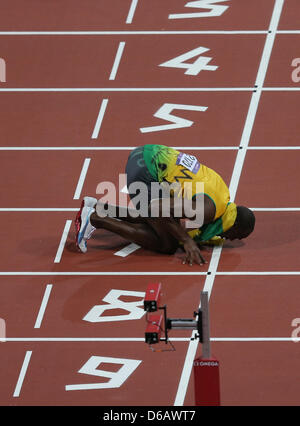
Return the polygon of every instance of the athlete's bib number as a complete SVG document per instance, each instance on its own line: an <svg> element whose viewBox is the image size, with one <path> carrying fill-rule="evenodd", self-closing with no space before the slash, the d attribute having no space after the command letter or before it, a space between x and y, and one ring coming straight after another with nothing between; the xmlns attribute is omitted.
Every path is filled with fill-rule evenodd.
<svg viewBox="0 0 300 426"><path fill-rule="evenodd" d="M184 167L191 172L195 174L199 171L200 165L200 164L195 156L182 153L180 153L177 158L176 165L180 165Z"/></svg>

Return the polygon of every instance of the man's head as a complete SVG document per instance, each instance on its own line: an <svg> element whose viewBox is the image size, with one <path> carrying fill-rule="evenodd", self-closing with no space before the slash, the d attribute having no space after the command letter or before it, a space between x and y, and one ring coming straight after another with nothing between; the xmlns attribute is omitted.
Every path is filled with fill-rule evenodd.
<svg viewBox="0 0 300 426"><path fill-rule="evenodd" d="M242 206L237 206L237 216L233 226L229 229L221 234L220 236L227 239L231 240L238 239L242 239L247 237L253 232L255 225L255 218L254 214L251 210L246 207Z"/></svg>

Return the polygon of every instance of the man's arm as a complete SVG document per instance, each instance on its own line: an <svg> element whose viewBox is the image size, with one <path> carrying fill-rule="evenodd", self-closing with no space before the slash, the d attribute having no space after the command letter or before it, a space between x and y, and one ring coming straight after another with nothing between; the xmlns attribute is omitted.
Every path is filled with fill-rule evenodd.
<svg viewBox="0 0 300 426"><path fill-rule="evenodd" d="M198 246L188 233L181 225L179 221L180 218L190 218L189 228L191 228L193 219L197 221L193 228L202 226L202 225L213 221L215 216L215 206L212 200L204 194L198 194L194 200L184 204L180 198L169 198L152 200L149 207L150 215L152 215L154 211L154 216L168 218L168 220L164 220L164 229L182 243L186 254L184 261L190 264L195 263L201 264L206 263L204 258L202 256Z"/></svg>
<svg viewBox="0 0 300 426"><path fill-rule="evenodd" d="M188 262L191 266L194 262L200 265L207 263L203 257L200 250L198 246L195 242L189 235L185 229L181 226L180 221L172 217L168 218L163 218L163 232L167 232L183 244L183 247L186 255L183 261L184 264Z"/></svg>
<svg viewBox="0 0 300 426"><path fill-rule="evenodd" d="M155 217L165 217L186 218L197 222L194 227L195 228L214 221L216 210L215 205L211 198L204 194L199 194L192 200L188 200L184 198L163 198L151 200L149 208L150 216Z"/></svg>

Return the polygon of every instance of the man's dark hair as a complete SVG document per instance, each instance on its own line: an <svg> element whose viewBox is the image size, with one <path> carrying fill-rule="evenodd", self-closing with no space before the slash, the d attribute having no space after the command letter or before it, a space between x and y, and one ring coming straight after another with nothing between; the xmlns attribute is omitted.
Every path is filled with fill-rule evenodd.
<svg viewBox="0 0 300 426"><path fill-rule="evenodd" d="M235 225L237 225L242 229L249 234L253 232L255 225L255 216L253 212L253 211L246 207L242 206L237 206L237 217L235 223Z"/></svg>

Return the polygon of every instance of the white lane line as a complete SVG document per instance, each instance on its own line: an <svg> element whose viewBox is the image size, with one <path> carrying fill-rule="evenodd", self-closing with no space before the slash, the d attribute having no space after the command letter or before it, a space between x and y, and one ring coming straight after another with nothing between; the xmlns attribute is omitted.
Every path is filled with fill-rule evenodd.
<svg viewBox="0 0 300 426"><path fill-rule="evenodd" d="M284 208L252 208L250 209L254 211L271 212L282 212L297 211L295 212L300 211L300 208L288 207Z"/></svg>
<svg viewBox="0 0 300 426"><path fill-rule="evenodd" d="M50 35L54 36L59 35L78 35L82 36L89 35L159 35L199 35L203 34L220 35L246 35L267 34L267 30L187 30L169 31L159 30L147 31L136 31L0 31L0 35L12 36L33 35ZM133 0L125 23L131 23L130 20L132 20L135 10L134 3L138 0ZM300 33L300 30L282 30L277 33L288 34L295 34Z"/></svg>
<svg viewBox="0 0 300 426"><path fill-rule="evenodd" d="M109 79L110 80L115 80L116 75L118 70L119 65L121 60L125 45L125 42L120 42L118 48L115 58L115 59L111 72Z"/></svg>
<svg viewBox="0 0 300 426"><path fill-rule="evenodd" d="M45 147L39 146L35 147L9 146L0 147L0 151L48 151L79 151L83 150L90 151L95 151L99 150L108 151L123 151L132 150L136 148L136 146L97 146L93 147L89 146L77 147L65 147L61 146ZM175 149L200 151L205 150L209 151L212 150L216 151L220 150L237 150L240 148L237 146L176 146ZM300 150L300 146L294 145L296 146L248 146L247 149L250 150Z"/></svg>
<svg viewBox="0 0 300 426"><path fill-rule="evenodd" d="M104 92L158 92L238 92L242 91L249 92L253 92L254 88L252 87L223 87L219 88L211 87L198 87L190 88L192 87L181 88L183 87L175 88L170 87L168 88L155 87L141 88L110 88L106 87L104 88L0 88L0 92ZM300 90L300 86L299 88L291 88L296 90ZM286 88L282 88L279 90L283 90Z"/></svg>
<svg viewBox="0 0 300 426"><path fill-rule="evenodd" d="M75 212L79 211L79 208L0 208L0 212ZM296 212L300 211L300 207L281 207L277 208L261 207L262 208L254 207L249 207L252 211L271 212ZM127 187L125 185L122 190L119 192L128 193Z"/></svg>
<svg viewBox="0 0 300 426"><path fill-rule="evenodd" d="M5 340L12 342L138 342L145 343L144 337L137 337L139 338L131 337L128 338L124 337L58 337L44 337L40 338L36 337L12 337ZM218 342L291 342L300 341L300 337L211 337L211 341ZM180 337L182 338L171 337L170 339L173 343L174 341L181 342L186 342L190 341L190 337Z"/></svg>
<svg viewBox="0 0 300 426"><path fill-rule="evenodd" d="M61 272L39 271L40 272L32 271L0 271L0 276L159 276L206 276L207 272L199 272L159 271L142 271L138 272L134 271L113 271L81 272L65 271ZM246 275L259 276L300 276L300 271L228 271L217 271L215 275L218 276L242 276Z"/></svg>
<svg viewBox="0 0 300 426"><path fill-rule="evenodd" d="M53 286L52 284L48 284L46 287L42 301L39 312L38 313L37 318L35 323L34 328L40 328L45 312L49 299L51 291Z"/></svg>
<svg viewBox="0 0 300 426"><path fill-rule="evenodd" d="M238 151L236 160L229 188L231 196L231 200L235 199L237 189L242 171L247 150L261 94L261 89L263 85L267 70L273 46L277 27L279 23L284 0L276 0L274 7L269 29L271 31L267 36L256 79L257 91L252 94L251 100L240 144L244 148ZM187 352L177 392L174 405L179 406L183 406L189 382L193 364L195 358L198 345L198 341L195 339L190 342ZM212 257L209 266L210 275L207 275L204 287L204 291L208 291L209 297L211 293L213 286L222 249L222 247L214 247ZM194 330L192 336L196 335Z"/></svg>
<svg viewBox="0 0 300 426"><path fill-rule="evenodd" d="M90 158L86 158L84 161L77 185L74 195L73 199L77 201L80 197L81 193L84 183L88 169L91 160Z"/></svg>
<svg viewBox="0 0 300 426"><path fill-rule="evenodd" d="M72 221L73 220L67 220L65 225L59 245L54 261L54 263L59 263L61 259L61 258L65 245L68 235Z"/></svg>
<svg viewBox="0 0 300 426"><path fill-rule="evenodd" d="M0 212L76 212L80 209L78 208L0 208Z"/></svg>
<svg viewBox="0 0 300 426"><path fill-rule="evenodd" d="M41 146L32 147L12 146L4 146L0 147L0 151L48 151L46 150L55 151L81 151L79 150L94 151L100 150L109 151L119 151L117 150L123 151L132 150L136 148L136 146L97 146L93 147L89 146L76 147L68 146L70 147L56 146L49 147ZM202 150L238 150L240 146L175 146L174 149L201 151ZM294 145L296 146L248 146L247 149L250 150L300 150L300 146Z"/></svg>
<svg viewBox="0 0 300 426"><path fill-rule="evenodd" d="M226 271L219 271L215 274L221 276L229 276L227 275L234 276L296 276L300 275L300 271L238 271L234 271L230 272Z"/></svg>
<svg viewBox="0 0 300 426"><path fill-rule="evenodd" d="M300 87L298 86L299 87L294 87L290 86L292 87L264 87L263 86L262 91L276 91L274 92L279 91L300 91Z"/></svg>
<svg viewBox="0 0 300 426"><path fill-rule="evenodd" d="M132 0L128 15L126 20L126 24L131 24L133 19L134 14L137 6L138 0Z"/></svg>
<svg viewBox="0 0 300 426"><path fill-rule="evenodd" d="M99 135L99 133L102 123L106 109L108 103L108 99L103 99L101 104L96 122L91 139L97 139Z"/></svg>
<svg viewBox="0 0 300 426"><path fill-rule="evenodd" d="M142 247L134 243L129 244L129 245L114 253L115 256L126 257L137 250L141 248Z"/></svg>
<svg viewBox="0 0 300 426"><path fill-rule="evenodd" d="M179 383L175 400L174 402L174 406L179 406L183 405L185 398L189 382L193 364L196 354L199 343L195 337L196 331L193 331L186 355L186 356ZM221 252L221 247L215 247L212 253L212 257L209 266L209 271L212 273L206 277L205 284L203 290L208 292L209 299L212 290ZM201 308L201 302L198 307Z"/></svg>
<svg viewBox="0 0 300 426"><path fill-rule="evenodd" d="M249 145L248 150L299 150L300 148L300 146L294 145L296 146L250 146Z"/></svg>
<svg viewBox="0 0 300 426"><path fill-rule="evenodd" d="M54 150L60 151L85 150L89 151L106 150L118 151L127 150L132 150L136 148L136 146L97 146L93 147L89 146L81 147L56 147L58 146L52 147L21 147L23 146L16 147L8 146L6 147L0 147L0 151L30 151L28 150L37 151L45 151L49 150L56 151ZM226 147L218 146L209 146L211 147L203 146L202 147L196 146L184 146L180 147L172 147L176 149L195 150L237 150L240 148L237 146L224 146Z"/></svg>
<svg viewBox="0 0 300 426"><path fill-rule="evenodd" d="M32 351L27 351L25 355L25 356L21 370L19 376L16 386L13 396L14 397L19 397L24 379L26 374L27 370L30 360L32 353Z"/></svg>
<svg viewBox="0 0 300 426"><path fill-rule="evenodd" d="M262 91L262 89L266 75L276 35L276 30L278 26L284 1L285 0L276 0L274 7L269 29L271 32L267 34L266 40L256 79L257 91L252 94L251 100L242 136L240 146L244 149L240 149L237 154L237 157L230 184L230 193L233 201L235 199L236 193L244 163L245 158L250 140L251 135Z"/></svg>

